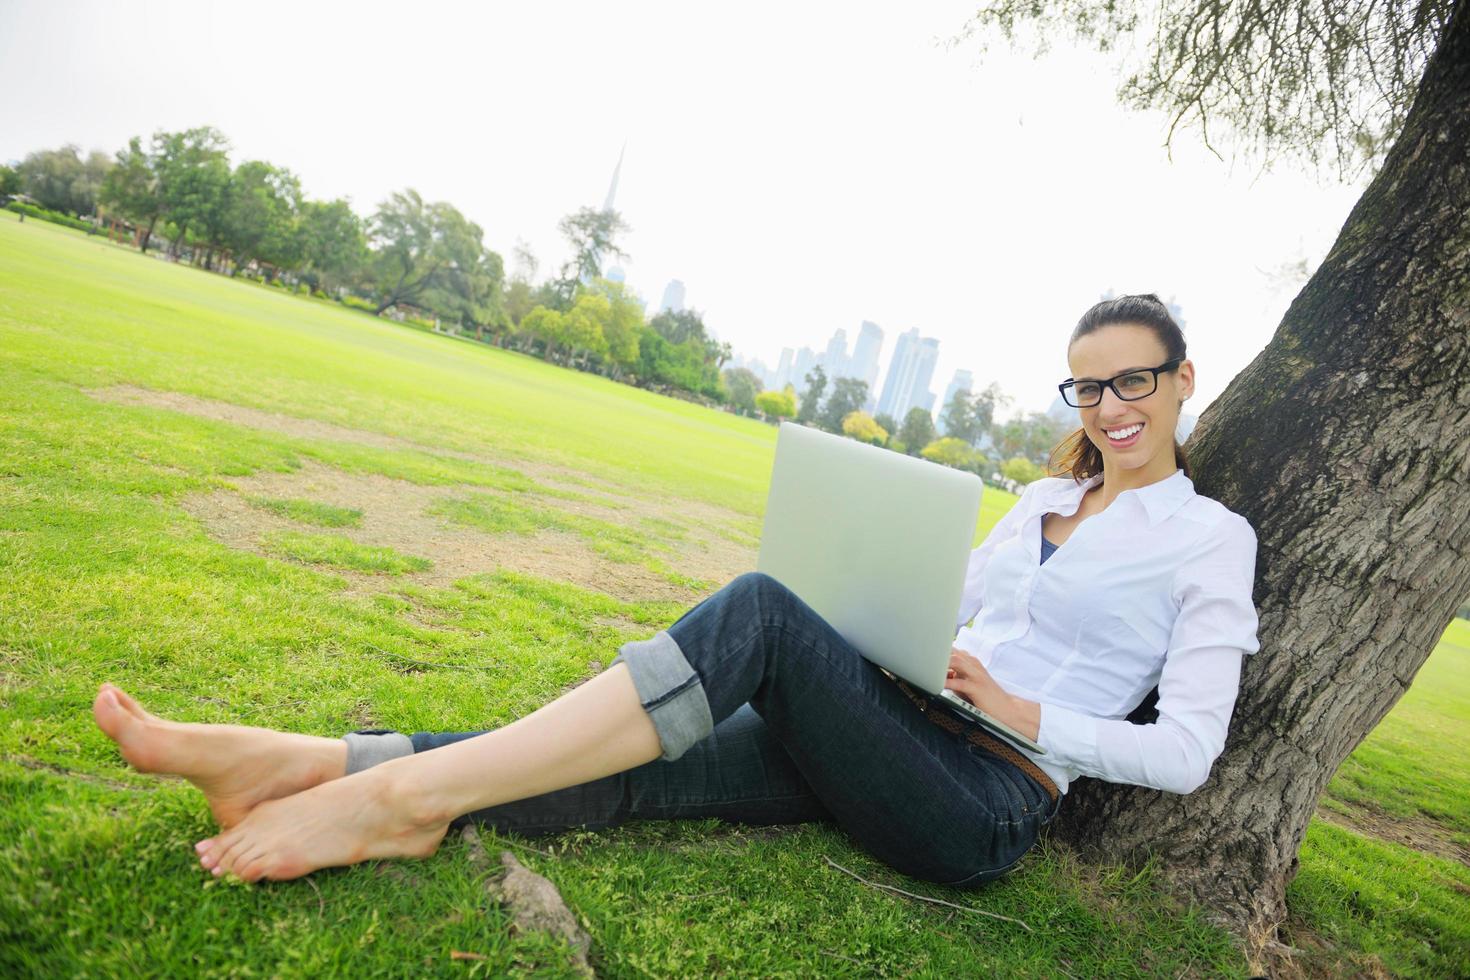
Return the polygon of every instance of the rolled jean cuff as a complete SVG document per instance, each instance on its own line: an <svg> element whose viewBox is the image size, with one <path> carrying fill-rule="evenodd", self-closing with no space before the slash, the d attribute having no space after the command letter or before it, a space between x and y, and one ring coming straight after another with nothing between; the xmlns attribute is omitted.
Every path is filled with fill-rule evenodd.
<svg viewBox="0 0 1470 980"><path fill-rule="evenodd" d="M379 730L349 733L342 738L347 744L347 756L345 773L349 775L393 759L413 754L415 749L409 737L397 732Z"/></svg>
<svg viewBox="0 0 1470 980"><path fill-rule="evenodd" d="M663 751L662 760L673 761L713 731L713 722L707 698L701 680L669 633L665 630L646 640L626 642L609 666L622 661L626 662L641 703L654 725Z"/></svg>

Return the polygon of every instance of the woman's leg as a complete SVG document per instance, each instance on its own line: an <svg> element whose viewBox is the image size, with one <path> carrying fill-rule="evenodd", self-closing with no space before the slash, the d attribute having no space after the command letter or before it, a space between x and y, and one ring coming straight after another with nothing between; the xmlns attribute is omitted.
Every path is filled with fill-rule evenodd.
<svg viewBox="0 0 1470 980"><path fill-rule="evenodd" d="M259 805L239 828L200 844L206 866L252 877L294 877L320 867L378 856L430 853L455 816L598 779L661 757L676 760L747 701L769 726L833 817L871 853L911 875L958 885L976 884L1005 870L1028 849L1052 807L1039 787L1008 764L972 750L962 738L928 722L891 682L798 598L770 577L744 574L650 640L627 644L608 671L516 723L486 735L389 762L288 798Z"/></svg>
<svg viewBox="0 0 1470 980"><path fill-rule="evenodd" d="M453 823L479 823L530 837L574 828L601 829L632 821L716 818L753 825L803 823L831 817L761 717L747 704L734 712L675 761L657 760L588 782L470 812ZM475 733L416 733L409 738L414 752L421 753L485 734Z"/></svg>

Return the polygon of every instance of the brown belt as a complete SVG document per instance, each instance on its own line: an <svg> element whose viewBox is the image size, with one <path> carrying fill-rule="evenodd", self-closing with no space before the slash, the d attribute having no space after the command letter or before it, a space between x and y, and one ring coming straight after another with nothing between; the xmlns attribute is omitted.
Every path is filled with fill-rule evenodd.
<svg viewBox="0 0 1470 980"><path fill-rule="evenodd" d="M1058 799L1059 792L1053 781L1033 762L1019 751L975 725L967 724L943 707L929 704L929 698L914 689L902 679L889 674L901 690L930 721L956 735L962 735L971 743L1001 757L1015 765L1041 785L1054 803Z"/></svg>

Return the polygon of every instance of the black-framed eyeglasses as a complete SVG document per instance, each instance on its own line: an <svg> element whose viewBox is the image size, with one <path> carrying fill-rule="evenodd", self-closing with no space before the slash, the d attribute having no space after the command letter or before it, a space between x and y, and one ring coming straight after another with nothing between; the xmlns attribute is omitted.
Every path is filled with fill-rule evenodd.
<svg viewBox="0 0 1470 980"><path fill-rule="evenodd" d="M1101 402L1104 388L1111 388L1121 400L1128 401L1144 398L1156 392L1158 375L1176 369L1184 359L1171 359L1158 367L1138 369L1101 381L1085 380L1080 382L1070 378L1058 386L1065 402L1072 407L1093 407Z"/></svg>

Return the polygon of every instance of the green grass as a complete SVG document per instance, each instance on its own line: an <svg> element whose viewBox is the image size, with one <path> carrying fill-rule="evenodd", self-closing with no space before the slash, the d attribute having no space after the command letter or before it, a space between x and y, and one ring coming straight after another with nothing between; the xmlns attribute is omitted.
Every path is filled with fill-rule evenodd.
<svg viewBox="0 0 1470 980"><path fill-rule="evenodd" d="M1301 871L1288 890L1289 905L1300 921L1348 952L1323 954L1331 973L1365 971L1370 957L1402 975L1447 976L1462 974L1470 958L1470 868L1463 862L1371 837L1320 819L1311 824L1301 854ZM1339 819L1395 824L1399 830L1440 849L1456 844L1470 853L1470 772L1461 762L1470 733L1470 621L1455 619L1398 704L1345 761L1328 786L1319 808Z"/></svg>
<svg viewBox="0 0 1470 980"><path fill-rule="evenodd" d="M248 501L251 505L296 522L331 528L357 527L361 524L362 510L341 507L306 499L281 499L258 497L251 497Z"/></svg>
<svg viewBox="0 0 1470 980"><path fill-rule="evenodd" d="M348 570L395 575L425 570L432 567L432 561L418 556L403 555L388 547L362 545L340 535L312 534L290 531L268 533L264 542L266 550L290 559L314 565L325 565Z"/></svg>
<svg viewBox="0 0 1470 980"><path fill-rule="evenodd" d="M634 529L587 516L520 502L497 495L482 493L460 498L446 498L430 506L429 512L452 522L494 534L530 535L542 530L562 531L578 535L596 552L613 561L641 564L680 582L694 582L671 569L664 559L670 552L669 543L684 538L683 530L671 522L656 518L643 518ZM701 588L718 583L694 583Z"/></svg>
<svg viewBox="0 0 1470 980"><path fill-rule="evenodd" d="M1463 754L1470 725L1470 620L1453 619L1438 646L1397 706L1348 758L1327 788L1331 802L1377 811L1394 818L1427 820L1442 826L1448 835L1470 853L1470 772L1465 767L1442 764Z"/></svg>
<svg viewBox="0 0 1470 980"><path fill-rule="evenodd" d="M183 268L48 225L0 218L0 664L0 973L11 975L567 974L565 957L540 937L513 935L454 840L428 861L368 865L313 875L309 883L234 885L200 874L189 845L211 829L201 798L182 783L133 774L89 719L96 684L110 678L163 714L183 720L253 724L331 736L356 728L483 730L520 718L607 663L621 643L648 636L682 614L685 603L630 601L543 578L500 571L433 588L390 573L356 586L334 568L408 569L412 556L369 549L344 536L296 531L266 537L265 555L212 538L188 503L254 475L293 473L308 463L446 489L443 516L457 526L513 535L553 527L677 578L689 530L724 507L713 533L748 546L757 540L775 429L508 353L435 337L342 308ZM1081 865L1045 846L984 891L959 893L910 881L869 859L832 826L810 824L785 835L708 823L651 824L537 840L505 843L554 881L593 934L598 969L611 976L694 974L1122 976L1246 974L1229 938L1161 898L1153 868L1138 874ZM1306 927L1341 944L1339 963L1378 958L1408 972L1441 973L1464 934L1448 897L1458 871L1341 829L1314 824L1291 897ZM412 441L400 449L294 436L94 398L87 391L123 384L179 392ZM1464 786L1429 749L1389 777L1382 756L1362 755L1363 775L1346 767L1331 793L1384 800L1383 778L1399 788L1394 803L1464 834ZM1440 649L1425 669L1440 690L1410 692L1380 731L1464 741L1464 665ZM517 466L632 503L687 503L688 513L616 523L556 504L581 495L550 488ZM1034 933L976 914L878 892L826 866L828 857L872 879L1027 921ZM252 502L298 524L350 528L349 510L289 496ZM1015 500L991 490L983 506L977 541ZM1381 892L1360 883L1375 861L1391 869ZM486 958L453 962L456 949Z"/></svg>

